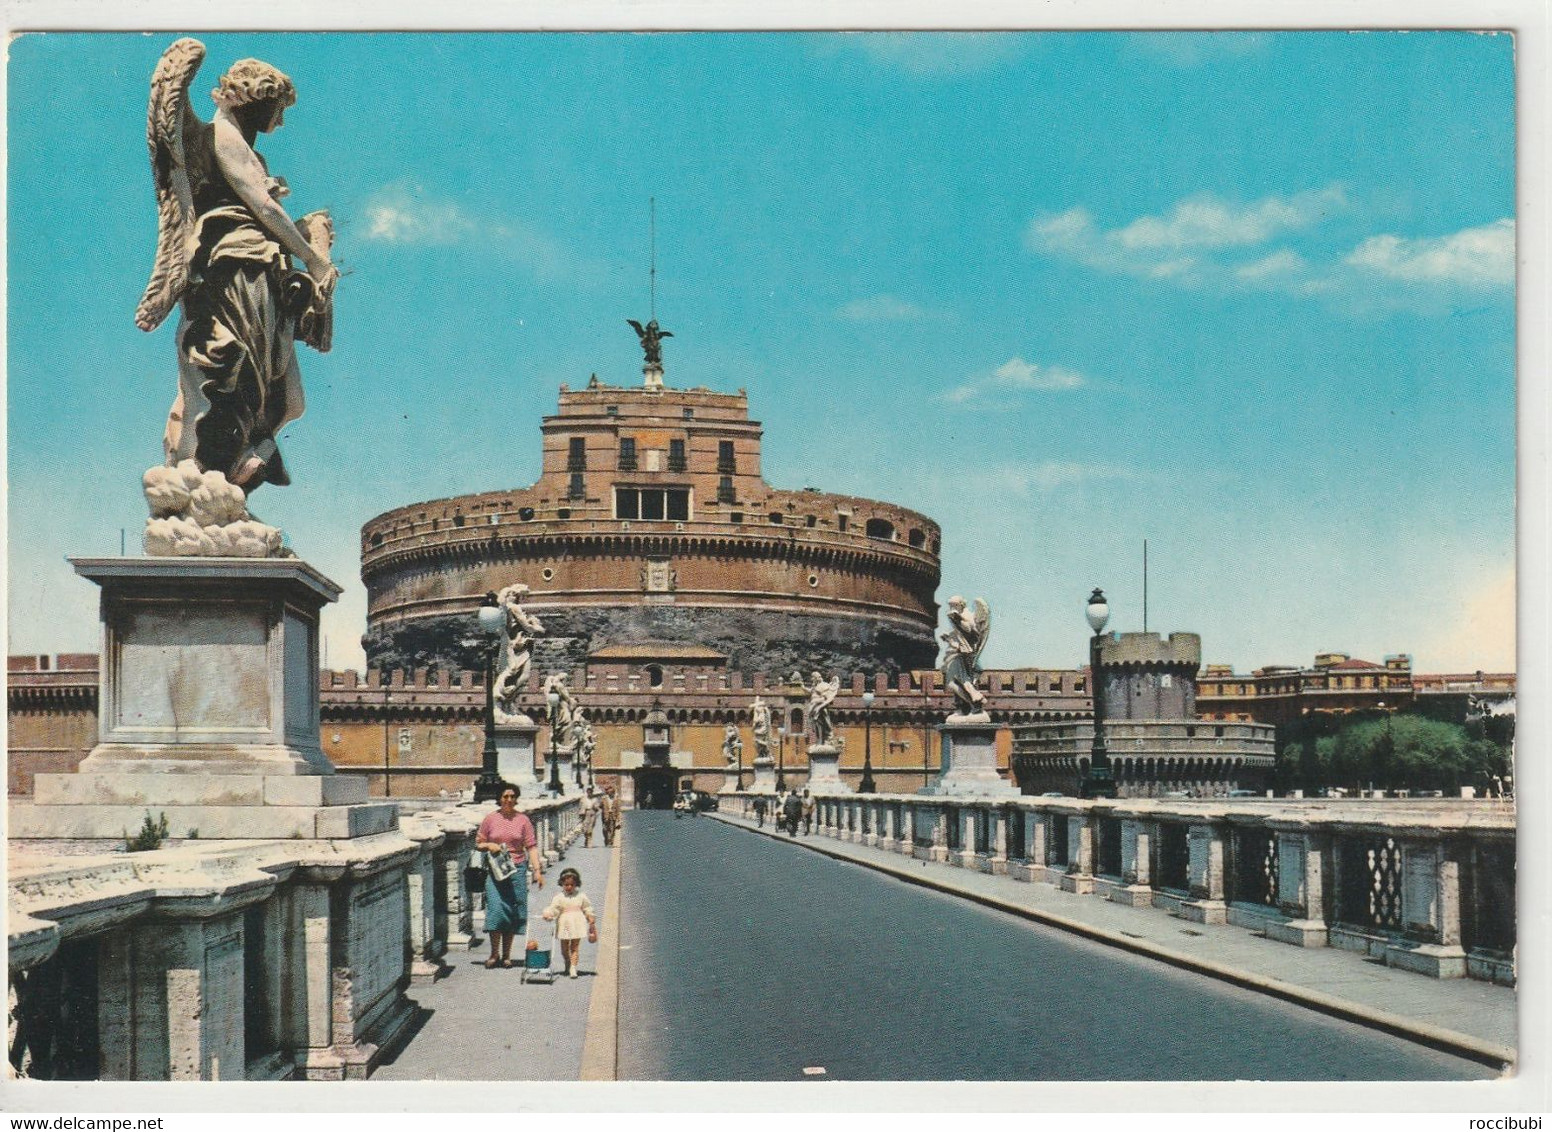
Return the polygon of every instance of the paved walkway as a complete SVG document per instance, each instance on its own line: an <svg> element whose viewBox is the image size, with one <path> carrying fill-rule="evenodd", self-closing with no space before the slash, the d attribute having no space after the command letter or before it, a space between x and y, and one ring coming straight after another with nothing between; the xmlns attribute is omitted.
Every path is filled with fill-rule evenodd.
<svg viewBox="0 0 1552 1132"><path fill-rule="evenodd" d="M379 1066L373 1079L409 1081L454 1080L554 1080L613 1079L614 1073L616 976L618 935L617 900L618 848L604 849L597 834L592 848L583 848L580 839L568 849L562 861L546 870L544 890L529 889L529 934L538 940L552 942L552 967L561 970L560 948L551 939L552 925L538 916L557 892L560 870L576 867L599 918L600 944L583 942L577 980L561 975L551 984L522 980L520 968L488 970L482 966L489 953L480 913L475 913L478 947L452 950L444 959L448 972L433 983L411 987L407 994L423 1011L419 1029L396 1056ZM514 958L524 940L514 940Z"/></svg>
<svg viewBox="0 0 1552 1132"><path fill-rule="evenodd" d="M1516 1044L1516 990L1473 980L1441 980L1393 968L1356 953L1334 948L1302 948L1270 940L1239 926L1188 923L1156 908L1132 908L1091 895L1080 896L1043 882L1030 883L924 860L816 834L795 839L807 848L1098 940L1435 1046L1482 1060L1512 1061ZM754 822L727 812L707 815L767 836L779 836L770 823L759 829Z"/></svg>

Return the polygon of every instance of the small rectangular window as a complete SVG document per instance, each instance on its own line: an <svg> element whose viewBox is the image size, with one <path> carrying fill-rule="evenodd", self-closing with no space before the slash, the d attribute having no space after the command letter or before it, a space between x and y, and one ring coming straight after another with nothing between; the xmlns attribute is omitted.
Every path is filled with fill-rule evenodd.
<svg viewBox="0 0 1552 1132"><path fill-rule="evenodd" d="M630 437L621 437L619 441L619 469L624 470L635 470L637 462L635 440Z"/></svg>
<svg viewBox="0 0 1552 1132"><path fill-rule="evenodd" d="M736 470L734 448L733 442L728 440L719 441L718 450L718 472L730 474Z"/></svg>
<svg viewBox="0 0 1552 1132"><path fill-rule="evenodd" d="M573 473L570 478L568 498L575 500L585 498L585 493L584 476L580 473Z"/></svg>
<svg viewBox="0 0 1552 1132"><path fill-rule="evenodd" d="M671 439L669 443L668 466L670 471L681 472L686 471L686 448L684 439Z"/></svg>
<svg viewBox="0 0 1552 1132"><path fill-rule="evenodd" d="M573 437L569 439L568 456L568 471L575 472L586 470L586 443L584 437Z"/></svg>

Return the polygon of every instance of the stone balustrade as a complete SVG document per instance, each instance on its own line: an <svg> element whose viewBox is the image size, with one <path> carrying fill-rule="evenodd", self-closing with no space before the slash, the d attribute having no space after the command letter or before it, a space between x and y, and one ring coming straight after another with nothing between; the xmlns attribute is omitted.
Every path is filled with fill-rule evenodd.
<svg viewBox="0 0 1552 1132"><path fill-rule="evenodd" d="M1036 882L1137 907L1156 907L1194 922L1235 924L1296 947L1341 947L1438 978L1472 977L1511 985L1515 978L1515 815L1512 803L1489 800L1087 800L1059 797L996 799L895 795L815 794L815 833L920 859ZM722 809L752 817L754 792L722 795Z"/></svg>
<svg viewBox="0 0 1552 1132"><path fill-rule="evenodd" d="M11 842L9 880L9 1045L16 1070L36 1078L123 1080L334 1080L363 1078L409 1031L415 1013L404 988L437 977L445 952L475 944L473 903L463 877L479 823L491 807L473 804L403 816L396 830L341 841L191 841L149 852L62 856L63 842ZM578 797L525 801L547 863L558 860L580 833Z"/></svg>

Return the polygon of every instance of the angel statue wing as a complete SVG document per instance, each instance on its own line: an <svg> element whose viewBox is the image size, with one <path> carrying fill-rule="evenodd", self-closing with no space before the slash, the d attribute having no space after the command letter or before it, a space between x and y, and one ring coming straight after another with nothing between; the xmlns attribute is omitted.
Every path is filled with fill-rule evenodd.
<svg viewBox="0 0 1552 1132"><path fill-rule="evenodd" d="M632 319L626 319L627 323L632 327L639 337L645 338L646 334L646 329L639 321Z"/></svg>
<svg viewBox="0 0 1552 1132"><path fill-rule="evenodd" d="M988 640L991 626L991 617L989 605L984 598L976 598L973 603L975 612L977 635L973 653L970 659L970 665L979 672L979 658Z"/></svg>
<svg viewBox="0 0 1552 1132"><path fill-rule="evenodd" d="M153 73L148 111L147 136L158 208L158 243L150 281L136 311L135 322L144 332L156 329L178 303L186 287L195 218L190 167L204 168L209 147L209 125L201 120L188 103L189 87L205 56L205 46L194 38L181 38L166 48Z"/></svg>

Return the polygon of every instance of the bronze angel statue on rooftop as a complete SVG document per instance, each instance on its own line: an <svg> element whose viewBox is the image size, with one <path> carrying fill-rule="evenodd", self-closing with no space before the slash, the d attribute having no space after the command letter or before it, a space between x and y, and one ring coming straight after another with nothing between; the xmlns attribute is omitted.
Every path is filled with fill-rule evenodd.
<svg viewBox="0 0 1552 1132"><path fill-rule="evenodd" d="M207 123L190 106L190 86L207 52L199 41L185 37L169 46L152 77L147 134L158 206L158 244L151 279L136 312L136 325L148 332L159 326L176 306L182 306L176 334L180 383L163 438L168 466L193 458L203 472L215 470L248 493L264 481L281 485L291 482L275 440L285 424L303 415L304 400L294 340L328 352L332 335L332 296L338 274L329 257L335 231L327 211L314 212L293 223L280 203L289 191L283 178L272 177L254 145L258 135L278 129L297 95L290 79L274 67L254 59L239 60L220 79L212 95L218 109Z"/></svg>
<svg viewBox="0 0 1552 1132"><path fill-rule="evenodd" d="M636 320L628 319L628 324L634 329L638 336L645 355L645 364L658 367L662 366L661 339L673 336L672 332L660 328L654 317L644 326Z"/></svg>
<svg viewBox="0 0 1552 1132"><path fill-rule="evenodd" d="M975 684L980 672L979 658L989 636L991 621L989 605L982 597L974 600L973 610L968 610L963 597L956 595L949 599L947 614L950 630L939 635L946 649L941 669L946 685L955 698L956 715L967 717L985 713L985 695Z"/></svg>

